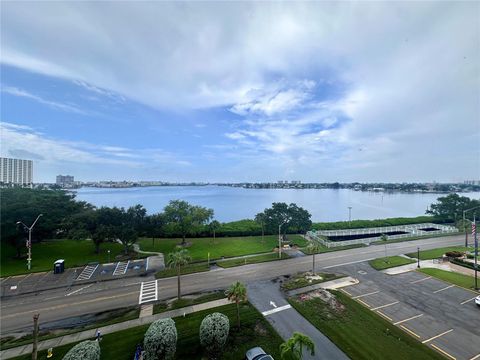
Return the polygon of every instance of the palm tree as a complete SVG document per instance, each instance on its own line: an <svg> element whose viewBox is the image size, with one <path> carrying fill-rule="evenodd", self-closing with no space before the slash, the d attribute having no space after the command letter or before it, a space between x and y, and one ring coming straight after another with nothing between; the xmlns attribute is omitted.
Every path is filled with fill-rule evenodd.
<svg viewBox="0 0 480 360"><path fill-rule="evenodd" d="M320 251L321 249L321 245L318 243L312 241L308 244L307 248L308 252L313 254L313 262L312 273L315 274L315 261L316 253Z"/></svg>
<svg viewBox="0 0 480 360"><path fill-rule="evenodd" d="M311 338L303 334L298 332L294 332L291 338L286 341L280 345L281 359L301 360L303 356L303 349L305 348L309 351L312 356L315 354L315 345Z"/></svg>
<svg viewBox="0 0 480 360"><path fill-rule="evenodd" d="M247 299L247 290L244 284L240 283L238 281L234 283L226 290L225 294L229 300L236 303L237 309L237 325L239 329L240 327L240 317L239 306L240 302L245 302Z"/></svg>
<svg viewBox="0 0 480 360"><path fill-rule="evenodd" d="M213 232L213 244L215 244L216 230L222 225L217 220L213 220L209 225L209 230Z"/></svg>
<svg viewBox="0 0 480 360"><path fill-rule="evenodd" d="M169 268L173 268L177 269L178 297L179 301L181 297L180 279L181 271L181 267L187 265L191 260L188 250L184 249L174 252L168 254L167 259L167 264Z"/></svg>

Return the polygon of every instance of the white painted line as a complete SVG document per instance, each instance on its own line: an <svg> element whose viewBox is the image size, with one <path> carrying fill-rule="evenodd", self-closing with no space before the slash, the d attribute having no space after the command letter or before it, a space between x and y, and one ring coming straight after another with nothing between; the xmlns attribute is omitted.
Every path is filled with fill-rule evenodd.
<svg viewBox="0 0 480 360"><path fill-rule="evenodd" d="M445 351L439 347L434 344L431 344L431 346L449 358L453 360L456 360L456 358Z"/></svg>
<svg viewBox="0 0 480 360"><path fill-rule="evenodd" d="M146 267L145 271L148 271L149 261L149 257L147 257L146 263Z"/></svg>
<svg viewBox="0 0 480 360"><path fill-rule="evenodd" d="M462 302L462 303L459 304L463 305L477 298L475 297L472 298L467 300Z"/></svg>
<svg viewBox="0 0 480 360"><path fill-rule="evenodd" d="M398 325L403 323L414 319L423 316L423 314L420 314L415 316L399 321L394 323L394 325Z"/></svg>
<svg viewBox="0 0 480 360"><path fill-rule="evenodd" d="M128 269L129 263L130 265L130 261L129 259L125 267L123 274L125 274Z"/></svg>
<svg viewBox="0 0 480 360"><path fill-rule="evenodd" d="M480 352L479 354L471 358L470 360L475 360L479 358L480 358Z"/></svg>
<svg viewBox="0 0 480 360"><path fill-rule="evenodd" d="M69 296L81 291L88 288L94 284L90 284L88 285L83 287L67 294L64 296Z"/></svg>
<svg viewBox="0 0 480 360"><path fill-rule="evenodd" d="M451 285L449 286L448 286L444 288L434 291L433 293L437 293L448 289L453 287L456 285Z"/></svg>
<svg viewBox="0 0 480 360"><path fill-rule="evenodd" d="M432 278L433 277L429 276L415 281L412 281L411 284L413 284L421 282Z"/></svg>
<svg viewBox="0 0 480 360"><path fill-rule="evenodd" d="M360 295L353 297L352 298L352 299L356 299L367 296L372 295L378 293L379 293L379 291L376 291L372 292Z"/></svg>
<svg viewBox="0 0 480 360"><path fill-rule="evenodd" d="M146 282L142 282L139 297L139 304L146 303L144 302L154 301L158 300L158 284L157 280L153 280L153 281Z"/></svg>
<svg viewBox="0 0 480 360"><path fill-rule="evenodd" d="M426 340L422 341L422 343L426 343L431 341L446 334L451 332L452 330L453 332L453 329L449 329L451 330L448 330L442 333L432 337Z"/></svg>
<svg viewBox="0 0 480 360"><path fill-rule="evenodd" d="M291 305L288 304L283 306L275 308L274 309L263 312L262 313L263 316L267 316L278 312L286 310L291 308Z"/></svg>
<svg viewBox="0 0 480 360"><path fill-rule="evenodd" d="M394 302L384 305L376 307L371 309L373 311L387 307L394 305L399 303L399 301L395 301L397 302Z"/></svg>
<svg viewBox="0 0 480 360"><path fill-rule="evenodd" d="M113 275L116 273L119 266L121 262L119 261L116 266L113 272Z"/></svg>
<svg viewBox="0 0 480 360"><path fill-rule="evenodd" d="M328 267L323 267L323 269L327 269L340 266L348 265L358 263L369 261L374 259L376 258L369 258L367 259L361 260L349 262L335 265L327 266Z"/></svg>

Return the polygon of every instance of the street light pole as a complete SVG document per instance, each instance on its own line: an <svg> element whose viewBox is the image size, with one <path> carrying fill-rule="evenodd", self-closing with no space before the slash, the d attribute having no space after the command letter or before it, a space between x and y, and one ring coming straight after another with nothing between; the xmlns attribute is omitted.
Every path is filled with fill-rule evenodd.
<svg viewBox="0 0 480 360"><path fill-rule="evenodd" d="M279 231L278 229L279 238L278 243L279 241L278 247L279 245L279 259L281 259L282 246L281 245L281 226L285 224L286 223L288 222L286 221L282 222L284 223L279 224Z"/></svg>
<svg viewBox="0 0 480 360"><path fill-rule="evenodd" d="M29 227L22 222L21 221L17 221L17 224L21 224L28 230L29 234L27 247L28 249L28 255L27 262L28 270L31 270L31 266L32 254L31 249L32 245L32 241L31 236L33 228L40 217L44 215L43 214L39 214L31 226Z"/></svg>
<svg viewBox="0 0 480 360"><path fill-rule="evenodd" d="M417 268L420 268L420 251L418 246L417 249Z"/></svg>
<svg viewBox="0 0 480 360"><path fill-rule="evenodd" d="M474 213L473 223L474 229L474 234L473 232L474 240L474 244L475 248L474 253L474 259L475 277L475 290L478 290L478 284L477 271L478 266L477 262L478 252L478 242L476 230L476 214Z"/></svg>
<svg viewBox="0 0 480 360"><path fill-rule="evenodd" d="M352 207L350 206L348 207L349 211L349 226L351 223L351 211Z"/></svg>

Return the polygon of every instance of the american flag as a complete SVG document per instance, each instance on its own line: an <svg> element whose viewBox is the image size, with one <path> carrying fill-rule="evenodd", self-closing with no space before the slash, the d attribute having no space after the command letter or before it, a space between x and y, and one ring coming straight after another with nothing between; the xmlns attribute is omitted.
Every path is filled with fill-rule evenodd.
<svg viewBox="0 0 480 360"><path fill-rule="evenodd" d="M474 223L472 223L472 236L476 236L476 224Z"/></svg>

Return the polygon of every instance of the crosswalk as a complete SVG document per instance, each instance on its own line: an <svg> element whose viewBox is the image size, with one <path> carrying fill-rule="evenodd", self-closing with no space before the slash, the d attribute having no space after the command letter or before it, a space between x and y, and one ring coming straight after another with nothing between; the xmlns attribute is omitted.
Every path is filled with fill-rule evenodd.
<svg viewBox="0 0 480 360"><path fill-rule="evenodd" d="M139 304L143 304L144 303L158 300L158 287L157 280L153 280L153 281L142 282L141 285L139 299Z"/></svg>
<svg viewBox="0 0 480 360"><path fill-rule="evenodd" d="M96 270L98 268L99 264L95 265L87 265L80 274L75 281L86 280L90 279Z"/></svg>
<svg viewBox="0 0 480 360"><path fill-rule="evenodd" d="M121 275L125 274L128 268L130 261L127 262L121 261L119 262L118 262L115 269L113 273L113 276Z"/></svg>

